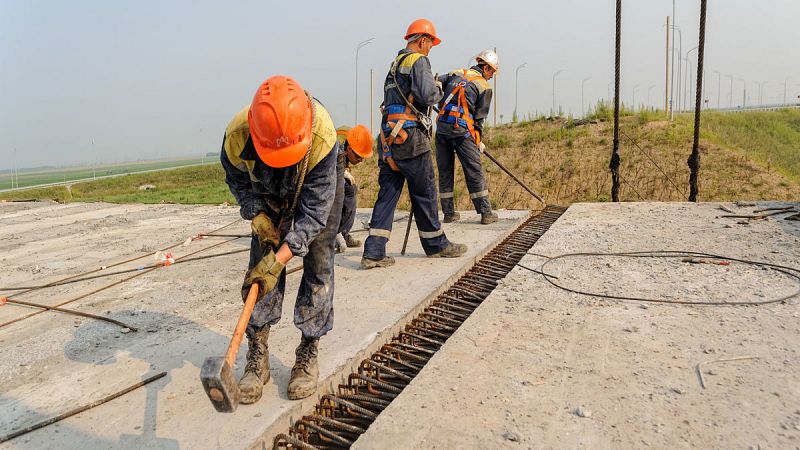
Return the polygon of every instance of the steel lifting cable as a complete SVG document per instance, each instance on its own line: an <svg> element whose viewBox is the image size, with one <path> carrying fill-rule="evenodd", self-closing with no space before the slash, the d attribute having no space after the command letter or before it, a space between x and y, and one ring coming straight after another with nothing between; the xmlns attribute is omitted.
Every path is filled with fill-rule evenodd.
<svg viewBox="0 0 800 450"><path fill-rule="evenodd" d="M698 193L698 181L700 165L699 139L700 127L700 119L702 91L704 52L705 33L707 0L701 0L701 9L698 50L696 90L693 145L692 152L687 161L690 171L689 184L690 182L690 192L688 200L692 202L696 202Z"/></svg>
<svg viewBox="0 0 800 450"><path fill-rule="evenodd" d="M615 300L684 305L707 306L755 306L778 303L785 301L800 295L800 269L792 267L767 262L728 257L704 252L663 250L653 250L648 251L608 253L598 252L580 252L563 254L553 257L547 257L543 255L534 255L548 258L540 267L538 271L518 263L520 267L542 275L550 284L559 289L572 293ZM798 286L792 293L781 297L762 301L698 301L657 299L597 293L563 286L553 280L558 278L550 274L545 270L546 266L557 260L585 256L646 258L656 258L699 257L716 260L732 261L758 267L768 267L796 281Z"/></svg>
<svg viewBox="0 0 800 450"><path fill-rule="evenodd" d="M615 82L614 105L614 129L612 154L609 165L612 177L612 201L619 202L619 189L620 185L619 172L620 161L619 150L619 101L620 79L620 64L621 30L621 0L616 0L616 29L615 52Z"/></svg>

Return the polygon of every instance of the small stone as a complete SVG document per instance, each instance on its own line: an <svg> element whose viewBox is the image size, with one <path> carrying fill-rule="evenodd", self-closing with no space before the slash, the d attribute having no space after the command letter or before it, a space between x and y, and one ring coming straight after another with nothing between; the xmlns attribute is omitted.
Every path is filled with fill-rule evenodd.
<svg viewBox="0 0 800 450"><path fill-rule="evenodd" d="M581 406L578 406L575 411L575 414L579 417L584 418L588 418L592 415L591 411Z"/></svg>
<svg viewBox="0 0 800 450"><path fill-rule="evenodd" d="M519 435L514 432L510 431L506 431L502 436L507 440L514 442L518 442L520 438Z"/></svg>
<svg viewBox="0 0 800 450"><path fill-rule="evenodd" d="M639 307L641 309L646 309L650 308L648 306L644 304L640 304Z"/></svg>
<svg viewBox="0 0 800 450"><path fill-rule="evenodd" d="M120 331L122 334L126 334L131 332L131 329L126 327L126 328L121 329Z"/></svg>
<svg viewBox="0 0 800 450"><path fill-rule="evenodd" d="M682 396L683 392L681 389L677 388L671 388L671 391Z"/></svg>
<svg viewBox="0 0 800 450"><path fill-rule="evenodd" d="M260 412L258 413L256 413L253 417L257 418L262 417L262 413Z"/></svg>

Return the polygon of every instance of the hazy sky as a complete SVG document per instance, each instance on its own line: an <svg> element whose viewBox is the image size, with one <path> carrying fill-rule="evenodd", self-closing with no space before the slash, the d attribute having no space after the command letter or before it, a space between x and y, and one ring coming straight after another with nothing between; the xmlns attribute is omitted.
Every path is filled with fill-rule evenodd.
<svg viewBox="0 0 800 450"><path fill-rule="evenodd" d="M353 123L355 108L355 49L358 41L375 38L359 55L359 121L369 126L369 69L375 69L375 107L382 99L382 83L395 52L404 46L403 36L409 23L420 16L432 19L443 42L429 55L435 73L465 66L469 58L484 48L496 47L502 61L498 84L498 113L508 122L514 107L514 71L519 64L528 63L519 73L519 113L550 110L552 99L552 74L563 68L556 80L556 101L566 112L581 113L581 80L586 78L586 105L606 96L613 77L614 0L440 2L406 0L397 4L372 1L334 2L270 1L70 1L0 0L0 169L10 167L15 147L19 166L91 163L95 160L90 137L100 163L216 152L229 119L247 103L261 81L274 74L290 74L327 105L337 125ZM788 97L800 96L800 0L709 0L706 43L707 91L713 107L717 98L717 69L722 73L722 103L727 106L730 82L726 75L734 75L734 104L742 103L742 78L746 80L750 104L758 99L758 82L764 82L764 102L783 102L784 78L790 77ZM637 84L636 103L646 102L650 85L650 104L663 104L665 44L664 23L673 8L670 0L625 0L623 6L622 99L629 104ZM683 54L698 43L699 0L677 0L677 26L681 29Z"/></svg>

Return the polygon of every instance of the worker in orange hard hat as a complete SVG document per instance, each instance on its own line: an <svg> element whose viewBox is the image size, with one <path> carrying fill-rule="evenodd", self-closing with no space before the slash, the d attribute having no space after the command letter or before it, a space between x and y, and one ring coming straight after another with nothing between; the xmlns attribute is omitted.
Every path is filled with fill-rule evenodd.
<svg viewBox="0 0 800 450"><path fill-rule="evenodd" d="M390 266L395 263L393 257L386 255L386 245L391 234L394 212L404 185L407 181L414 217L423 249L428 257L457 257L466 253L466 245L451 243L445 235L438 218L437 191L431 151L431 116L432 106L439 102L443 95L441 83L434 78L427 56L432 48L441 42L432 23L426 19L418 19L409 26L405 36L407 47L399 51L391 66L384 83L384 99L380 134L381 148L378 179L380 188L371 218L369 235L365 243L361 266L365 269Z"/></svg>
<svg viewBox="0 0 800 450"><path fill-rule="evenodd" d="M370 132L366 126L359 124L352 128L345 126L337 127L337 138L345 153L344 196L340 225L336 239L336 253L344 252L346 248L360 247L362 243L349 233L355 221L358 187L349 167L359 164L365 159L370 158L373 152Z"/></svg>
<svg viewBox="0 0 800 450"><path fill-rule="evenodd" d="M247 327L249 347L245 372L240 382L241 402L247 404L260 400L263 386L270 378L267 340L270 327L280 319L286 281L285 265L294 257L302 257L303 273L294 310L294 322L302 334L288 386L288 397L293 400L307 397L315 391L318 379L318 342L333 326L334 266L334 242L340 221L343 193L344 154L340 152L333 123L327 110L292 78L284 76L272 76L259 87L251 103L235 116L226 129L221 156L227 184L239 203L241 217L251 221L252 237L249 266L242 288L242 298L246 297L252 283L259 283L259 297Z"/></svg>

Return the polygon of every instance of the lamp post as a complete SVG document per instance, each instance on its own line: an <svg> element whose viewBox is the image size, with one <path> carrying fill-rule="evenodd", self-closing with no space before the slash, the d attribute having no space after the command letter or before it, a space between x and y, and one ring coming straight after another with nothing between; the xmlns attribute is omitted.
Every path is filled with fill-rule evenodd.
<svg viewBox="0 0 800 450"><path fill-rule="evenodd" d="M518 76L519 70L527 66L527 62L525 62L516 67L515 72L515 97L514 118L518 118L517 114L518 102Z"/></svg>
<svg viewBox="0 0 800 450"><path fill-rule="evenodd" d="M685 82L685 95L684 106L688 109L691 104L691 95L692 91L691 88L692 72L692 68L691 61L686 57L685 61L687 65L687 78Z"/></svg>
<svg viewBox="0 0 800 450"><path fill-rule="evenodd" d="M563 69L559 69L558 71L554 72L552 79L552 110L551 115L555 115L556 94L555 91L555 80L556 76L563 72Z"/></svg>
<svg viewBox="0 0 800 450"><path fill-rule="evenodd" d="M650 95L651 91L655 86L655 84L648 86L647 101L647 109L649 109L650 105ZM680 76L680 72L679 70L679 74Z"/></svg>
<svg viewBox="0 0 800 450"><path fill-rule="evenodd" d="M763 86L768 82L764 81L761 81L763 82L756 82L756 83L759 87L759 97L758 95L759 106L763 107Z"/></svg>
<svg viewBox="0 0 800 450"><path fill-rule="evenodd" d="M638 89L640 85L638 84L634 86L632 93L632 111L635 112L636 110L635 98L636 92Z"/></svg>
<svg viewBox="0 0 800 450"><path fill-rule="evenodd" d="M375 38L369 38L369 39L359 42L356 49L355 66L355 117L353 126L357 125L358 121L358 58L360 49L365 46L372 42Z"/></svg>
<svg viewBox="0 0 800 450"><path fill-rule="evenodd" d="M691 98L692 98L691 94L692 90L691 91L692 85L692 78L691 73L689 77L689 82L686 87L688 92L689 92L689 100L686 104L692 104ZM688 50L686 54L687 64L690 64L690 60L689 55L692 51L698 50L699 46L696 46ZM691 64L689 67L691 68Z"/></svg>
<svg viewBox="0 0 800 450"><path fill-rule="evenodd" d="M743 98L742 107L743 109L746 105L746 82L744 79L740 78L739 80L743 83Z"/></svg>
<svg viewBox="0 0 800 450"><path fill-rule="evenodd" d="M591 77L585 77L581 82L581 92L582 112L582 118L586 117L585 116L584 103L584 92L585 82L591 79Z"/></svg>
<svg viewBox="0 0 800 450"><path fill-rule="evenodd" d="M720 100L721 80L721 74L719 71L715 70L712 69L712 72L716 73L718 76L718 94L717 109L721 108L720 107Z"/></svg>
<svg viewBox="0 0 800 450"><path fill-rule="evenodd" d="M732 108L732 103L733 99L732 95L733 89L733 85L734 79L732 75L725 75L730 79L730 83L729 102L729 108Z"/></svg>
<svg viewBox="0 0 800 450"><path fill-rule="evenodd" d="M671 100L675 100L679 111L681 110L681 104L682 91L681 87L682 69L681 65L682 57L682 34L680 28L674 25L673 24L670 28L678 32L679 43L678 46L678 69L679 79L677 85L677 96L671 95ZM673 51L672 49L673 57L675 52L674 45L674 32L673 35ZM674 65L674 56L672 59ZM674 74L674 67L673 69L673 76Z"/></svg>

